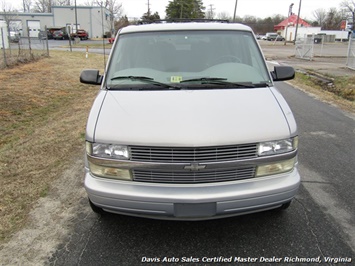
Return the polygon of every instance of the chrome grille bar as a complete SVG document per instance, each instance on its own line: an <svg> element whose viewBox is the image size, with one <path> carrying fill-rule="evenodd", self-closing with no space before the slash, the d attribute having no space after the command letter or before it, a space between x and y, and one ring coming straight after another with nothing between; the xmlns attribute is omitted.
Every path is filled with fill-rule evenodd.
<svg viewBox="0 0 355 266"><path fill-rule="evenodd" d="M130 146L131 161L163 162L167 163L192 162L219 162L235 160L257 158L257 144L244 144L242 145L210 147L197 147L193 148L177 147L156 147L134 146Z"/></svg>
<svg viewBox="0 0 355 266"><path fill-rule="evenodd" d="M234 169L213 170L195 171L170 171L135 169L131 172L133 172L134 181L143 182L168 183L178 183L182 184L195 183L225 182L251 178L255 177L255 166L249 166L251 167L246 167Z"/></svg>

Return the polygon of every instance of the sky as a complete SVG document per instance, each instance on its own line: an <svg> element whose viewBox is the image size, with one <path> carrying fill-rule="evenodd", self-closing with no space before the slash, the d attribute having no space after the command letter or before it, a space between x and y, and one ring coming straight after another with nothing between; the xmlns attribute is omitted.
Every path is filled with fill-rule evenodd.
<svg viewBox="0 0 355 266"><path fill-rule="evenodd" d="M286 16L288 15L289 7L293 2L294 4L292 12L298 14L300 0L237 0L237 8L236 15L242 17L246 15L252 15L258 17L263 18L279 14ZM340 4L343 0L301 0L301 17L304 18L313 19L313 11L320 8L323 8L327 10L332 7L339 8ZM122 3L124 10L128 17L138 17L147 11L147 6L148 0L117 0ZM202 0L206 9L210 9L212 4L213 11L217 14L223 12L224 12L233 17L236 0ZM169 0L149 0L151 11L159 13L161 17L165 17L165 9L169 2Z"/></svg>
<svg viewBox="0 0 355 266"><path fill-rule="evenodd" d="M293 2L294 4L292 12L298 14L299 4L301 2L301 18L312 20L314 19L313 13L316 9L323 8L326 10L333 7L339 9L340 3L344 0L203 0L202 1L207 10L212 8L215 14L223 12L229 14L230 17L233 17L235 5L236 1L237 1L237 8L236 15L242 17L246 15L252 15L260 18L264 18L278 14L286 16L288 15L289 7ZM170 0L116 0L117 3L122 3L124 13L130 18L140 18L143 14L147 12L148 6L148 1L150 4L150 8L153 13L158 12L161 18L165 18L165 10ZM13 8L21 8L22 0L0 0L0 2L10 2ZM88 0L77 0L77 4L82 4ZM36 0L32 0L33 3Z"/></svg>

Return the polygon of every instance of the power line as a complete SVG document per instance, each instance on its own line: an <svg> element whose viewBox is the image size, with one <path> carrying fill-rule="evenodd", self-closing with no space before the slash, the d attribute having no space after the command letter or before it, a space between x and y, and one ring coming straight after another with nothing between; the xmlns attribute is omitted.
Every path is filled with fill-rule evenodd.
<svg viewBox="0 0 355 266"><path fill-rule="evenodd" d="M147 2L148 9L147 14L149 18L150 15L150 0L147 0L148 4Z"/></svg>

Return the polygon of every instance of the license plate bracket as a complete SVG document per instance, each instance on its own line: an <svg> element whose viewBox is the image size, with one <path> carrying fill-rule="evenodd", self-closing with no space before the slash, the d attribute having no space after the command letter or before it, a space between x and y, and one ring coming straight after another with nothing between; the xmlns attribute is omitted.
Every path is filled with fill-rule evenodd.
<svg viewBox="0 0 355 266"><path fill-rule="evenodd" d="M175 203L174 206L174 211L175 217L207 217L214 216L216 213L216 204L217 203L214 202L210 203Z"/></svg>

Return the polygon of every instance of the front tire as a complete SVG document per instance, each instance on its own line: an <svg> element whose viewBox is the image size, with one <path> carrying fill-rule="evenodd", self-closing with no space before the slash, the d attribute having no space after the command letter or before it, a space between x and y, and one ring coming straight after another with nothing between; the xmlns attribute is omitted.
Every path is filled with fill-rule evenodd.
<svg viewBox="0 0 355 266"><path fill-rule="evenodd" d="M288 209L291 204L292 201L290 201L285 203L278 209L282 211L283 210L284 210Z"/></svg>
<svg viewBox="0 0 355 266"><path fill-rule="evenodd" d="M92 203L90 199L87 200L89 200L89 204L93 212L94 212L101 215L105 214L105 211L101 208L97 206L93 203Z"/></svg>

